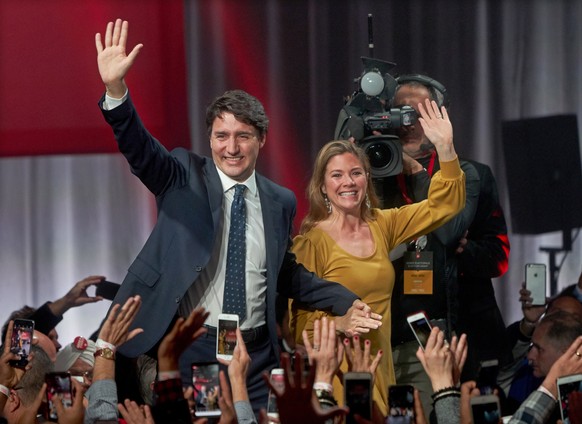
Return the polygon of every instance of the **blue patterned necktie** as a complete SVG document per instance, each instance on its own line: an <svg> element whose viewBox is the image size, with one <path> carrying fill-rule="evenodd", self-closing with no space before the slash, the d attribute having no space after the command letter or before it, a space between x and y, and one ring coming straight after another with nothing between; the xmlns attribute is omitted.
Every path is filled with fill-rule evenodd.
<svg viewBox="0 0 582 424"><path fill-rule="evenodd" d="M239 316L239 323L243 321L246 317L245 265L246 257L246 240L245 236L246 214L246 209L244 195L245 185L237 184L235 187L235 193L231 208L230 225L228 244L225 282L223 302L223 313L236 314Z"/></svg>

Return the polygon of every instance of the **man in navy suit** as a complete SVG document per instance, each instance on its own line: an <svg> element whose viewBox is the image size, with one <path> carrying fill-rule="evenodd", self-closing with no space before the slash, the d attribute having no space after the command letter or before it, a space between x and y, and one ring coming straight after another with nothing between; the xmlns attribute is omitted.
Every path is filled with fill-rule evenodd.
<svg viewBox="0 0 582 424"><path fill-rule="evenodd" d="M153 349L177 316L186 317L194 308L203 307L210 312L206 334L194 342L182 357L180 367L183 381L191 384L191 362L215 361L217 316L222 310L231 206L236 184L245 184L246 226L246 317L240 326L252 360L247 382L251 402L255 411L266 406L268 390L260 375L278 365L278 345L275 314L275 300L277 293L306 303L317 309L330 311L336 315L336 327L349 336L379 328L381 318L343 286L320 279L300 265L290 251L292 226L297 202L293 193L255 172L255 166L259 152L266 142L268 120L262 105L256 98L241 90L230 91L219 97L208 107L206 120L213 158L203 157L179 147L170 153L145 129L130 99L124 78L143 46L139 44L127 55L125 48L129 25L119 20L108 24L103 42L99 33L96 37L99 71L107 90L100 102L106 121L111 125L121 152L129 163L132 171L157 198L158 219L150 237L130 268L113 303L123 303L129 296L140 294L143 304L133 326L144 328L142 334L122 346L121 354L133 357Z"/></svg>

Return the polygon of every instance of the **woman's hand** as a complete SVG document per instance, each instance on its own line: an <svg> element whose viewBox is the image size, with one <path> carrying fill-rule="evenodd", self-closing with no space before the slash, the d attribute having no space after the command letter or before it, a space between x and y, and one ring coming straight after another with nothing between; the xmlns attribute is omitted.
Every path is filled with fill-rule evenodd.
<svg viewBox="0 0 582 424"><path fill-rule="evenodd" d="M354 336L351 344L349 339L345 338L343 342L345 347L345 353L348 364L348 370L352 372L367 372L371 373L373 378L375 376L375 372L383 354L383 350L379 350L373 360L371 358L371 340L365 340L364 345L364 349L361 348L359 336Z"/></svg>
<svg viewBox="0 0 582 424"><path fill-rule="evenodd" d="M344 334L348 337L352 337L355 335L367 333L372 329L378 329L382 324L382 316L372 312L370 307L359 299L356 299L348 310L345 315L335 318L336 329Z"/></svg>
<svg viewBox="0 0 582 424"><path fill-rule="evenodd" d="M419 121L423 129L425 135L435 147L439 156L439 160L446 161L454 160L457 156L453 144L453 129L446 109L444 106L439 109L437 103L426 98L424 105L421 103L418 104L418 110L420 114Z"/></svg>
<svg viewBox="0 0 582 424"><path fill-rule="evenodd" d="M424 352L420 346L415 354L423 366L429 377L435 392L444 388L451 387L455 385L453 374L453 370L456 366L455 357L445 339L444 334L438 327L433 327L425 347Z"/></svg>
<svg viewBox="0 0 582 424"><path fill-rule="evenodd" d="M313 342L313 346L310 342L307 331L303 330L302 334L305 347L306 348L310 365L317 364L315 381L331 384L334 376L338 371L344 352L343 346L338 341L335 329L335 322L325 317L320 320L314 320Z"/></svg>

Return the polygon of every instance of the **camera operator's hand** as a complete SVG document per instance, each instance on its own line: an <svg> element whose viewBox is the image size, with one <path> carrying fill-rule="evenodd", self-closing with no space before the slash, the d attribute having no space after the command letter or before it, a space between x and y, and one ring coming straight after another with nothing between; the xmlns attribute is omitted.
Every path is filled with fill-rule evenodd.
<svg viewBox="0 0 582 424"><path fill-rule="evenodd" d="M419 103L418 108L420 114L419 121L423 129L425 135L436 148L440 160L445 161L453 161L457 156L453 143L453 132L452 125L450 121L445 107L438 108L437 102L426 99L425 104Z"/></svg>
<svg viewBox="0 0 582 424"><path fill-rule="evenodd" d="M420 172L424 170L424 167L417 161L405 152L403 152L403 173L406 175L412 175Z"/></svg>

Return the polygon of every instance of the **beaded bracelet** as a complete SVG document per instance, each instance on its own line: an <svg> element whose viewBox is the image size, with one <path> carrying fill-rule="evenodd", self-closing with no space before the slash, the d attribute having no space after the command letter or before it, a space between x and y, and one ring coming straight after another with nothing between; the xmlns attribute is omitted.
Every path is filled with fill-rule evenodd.
<svg viewBox="0 0 582 424"><path fill-rule="evenodd" d="M326 390L318 389L314 389L316 396L318 400L321 405L336 406L337 406L337 402L331 393Z"/></svg>
<svg viewBox="0 0 582 424"><path fill-rule="evenodd" d="M439 390L436 392L432 393L433 404L437 401L441 399L453 396L456 397L460 397L460 391L457 387L451 386L452 387L447 387Z"/></svg>

